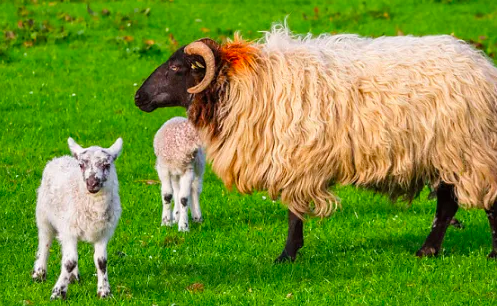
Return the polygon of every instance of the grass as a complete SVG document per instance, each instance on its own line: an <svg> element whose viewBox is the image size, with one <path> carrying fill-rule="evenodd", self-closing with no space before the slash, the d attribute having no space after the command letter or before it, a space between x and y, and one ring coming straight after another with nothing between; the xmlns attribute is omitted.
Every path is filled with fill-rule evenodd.
<svg viewBox="0 0 497 306"><path fill-rule="evenodd" d="M421 260L413 256L428 233L435 209L435 202L427 200L425 193L409 207L401 203L392 205L384 197L350 187L337 187L337 193L343 200L343 208L327 220L310 219L305 224L305 246L294 264L272 265L273 261L282 249L286 236L286 211L283 206L266 199L264 192L246 196L227 191L211 171L207 171L201 200L205 221L186 234L160 226L161 205L158 185L148 185L143 181L156 179L152 146L153 135L163 122L174 115L184 115L184 109L161 109L147 115L133 106L133 95L140 83L178 47L205 35L221 41L239 29L245 38L255 39L275 21L281 21L287 16L291 28L297 32L351 32L367 35L427 34L450 33L470 41L493 58L497 48L497 2L490 0L426 0L360 1L356 0L267 2L263 1L91 1L91 15L83 1L0 1L0 121L3 131L0 135L0 305L21 305L65 304L74 305L164 305L311 304L318 305L395 304L489 305L497 303L497 262L485 259L491 247L489 227L484 213L478 210L460 211L457 216L467 226L462 230L449 228L441 257ZM67 136L73 136L80 144L109 146L120 135L124 140L124 151L117 164L120 181L123 215L109 248L109 276L114 295L110 300L101 301L96 298L96 280L91 247L83 243L78 247L82 284L69 286L68 302L49 302L49 295L60 270L60 248L56 242L52 248L47 283L32 283L30 276L37 245L37 231L34 219L36 192L45 163L53 157L68 154Z"/></svg>

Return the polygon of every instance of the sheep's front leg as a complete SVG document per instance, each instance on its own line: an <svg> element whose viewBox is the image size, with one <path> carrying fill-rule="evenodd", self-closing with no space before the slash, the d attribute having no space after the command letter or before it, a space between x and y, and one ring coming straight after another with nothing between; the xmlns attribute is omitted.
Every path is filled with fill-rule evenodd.
<svg viewBox="0 0 497 306"><path fill-rule="evenodd" d="M180 177L180 181L179 183L180 187L178 196L180 200L180 205L175 204L179 206L179 210L178 231L189 231L188 220L188 213L189 201L191 201L191 196L192 184L194 177L194 173L193 169L189 169Z"/></svg>
<svg viewBox="0 0 497 306"><path fill-rule="evenodd" d="M51 300L59 298L66 299L68 287L69 284L74 277L74 273L77 273L77 263L78 259L77 248L77 237L61 237L62 251L62 262L61 273L59 277L57 282L52 291Z"/></svg>
<svg viewBox="0 0 497 306"><path fill-rule="evenodd" d="M157 167L159 176L161 181L161 191L163 207L162 217L162 221L161 226L173 226L173 218L171 206L172 206L173 194L173 189L171 181L171 176L170 172L166 169L162 169L159 167Z"/></svg>
<svg viewBox="0 0 497 306"><path fill-rule="evenodd" d="M202 177L196 176L195 177L192 184L191 197L192 198L191 209L192 218L194 222L199 222L199 223L203 221L201 212L200 203L200 195L202 191Z"/></svg>
<svg viewBox="0 0 497 306"><path fill-rule="evenodd" d="M54 231L51 225L45 220L39 221L38 222L38 228L39 244L33 271L32 274L32 279L35 281L46 281L47 263L49 254L49 250L51 246L53 239L54 235Z"/></svg>
<svg viewBox="0 0 497 306"><path fill-rule="evenodd" d="M437 191L437 207L434 221L433 222L431 231L422 247L416 254L417 257L433 256L439 253L446 231L458 209L458 204L457 199L454 193L453 186L442 184Z"/></svg>
<svg viewBox="0 0 497 306"><path fill-rule="evenodd" d="M275 261L275 263L280 263L289 260L294 261L296 257L298 250L304 245L303 232L303 221L299 217L289 210L288 213L288 235L285 247L283 251L279 257Z"/></svg>
<svg viewBox="0 0 497 306"><path fill-rule="evenodd" d="M94 246L95 250L94 255L94 261L97 271L98 280L97 287L97 296L101 298L105 298L111 295L110 285L108 280L107 263L107 250L106 252L107 244L107 240L97 242Z"/></svg>

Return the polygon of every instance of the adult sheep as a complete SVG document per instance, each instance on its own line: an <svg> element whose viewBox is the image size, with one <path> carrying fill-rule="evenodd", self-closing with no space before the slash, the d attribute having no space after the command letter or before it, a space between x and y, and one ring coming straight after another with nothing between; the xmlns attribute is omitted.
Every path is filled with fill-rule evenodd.
<svg viewBox="0 0 497 306"><path fill-rule="evenodd" d="M135 103L143 111L150 112L158 107L183 106L187 108L189 118L199 131L214 171L228 187L234 185L243 193L266 189L272 198L280 197L289 209L289 230L285 248L277 260L294 259L303 242L303 213L326 217L337 207L338 199L328 188L335 184L349 184L374 189L395 198L414 199L427 184L437 192L437 210L431 231L417 256L436 255L440 249L447 227L459 206L486 209L492 230L493 249L489 256L497 257L497 69L484 54L452 36L396 37L365 38L354 35L321 35L317 37L293 35L284 25L276 25L259 42L247 42L235 37L234 42L219 44L210 39L202 39L181 48L151 74L135 95Z"/></svg>

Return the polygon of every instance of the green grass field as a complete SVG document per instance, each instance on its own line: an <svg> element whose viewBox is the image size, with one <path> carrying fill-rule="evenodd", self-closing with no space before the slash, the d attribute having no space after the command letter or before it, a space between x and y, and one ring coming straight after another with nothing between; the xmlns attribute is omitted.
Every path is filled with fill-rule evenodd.
<svg viewBox="0 0 497 306"><path fill-rule="evenodd" d="M466 226L461 230L449 228L442 253L438 258L420 259L413 256L428 234L435 209L435 202L426 199L426 192L410 206L403 203L392 204L384 197L349 187L336 187L344 206L327 220L311 219L304 224L305 245L295 263L272 265L282 249L286 238L286 210L280 203L273 203L261 193L245 196L227 190L210 169L206 173L201 202L205 221L202 225L192 224L189 234L178 233L176 228L160 227L161 206L159 185L146 183L157 178L152 143L155 131L170 117L185 114L183 109L160 109L148 115L134 106L133 96L140 83L178 47L205 35L221 41L238 30L246 38L255 39L275 21L283 21L287 15L290 28L296 32L347 32L373 36L411 34L453 34L474 44L492 57L497 53L497 2L492 0L393 0L273 1L188 1L184 0L92 1L89 13L85 1L0 0L0 121L3 131L0 135L0 305L41 305L45 304L82 305L236 305L240 304L387 305L495 305L497 301L497 262L485 259L491 248L489 225L483 210L460 211L457 216ZM123 153L117 162L123 213L115 234L109 245L109 276L114 297L101 302L96 296L96 278L91 245L79 244L79 261L82 283L69 286L67 302L49 302L50 292L60 272L60 247L55 242L52 249L46 283L32 283L30 276L37 245L35 218L36 193L44 166L53 157L68 154L67 139L70 135L83 146L95 145L108 146L120 135L124 140Z"/></svg>

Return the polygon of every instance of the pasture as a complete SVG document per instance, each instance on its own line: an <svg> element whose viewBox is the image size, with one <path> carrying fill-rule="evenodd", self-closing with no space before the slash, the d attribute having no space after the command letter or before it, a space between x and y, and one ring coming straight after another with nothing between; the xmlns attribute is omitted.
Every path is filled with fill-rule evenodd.
<svg viewBox="0 0 497 306"><path fill-rule="evenodd" d="M231 1L138 0L106 1L87 1L1 0L0 5L0 121L4 131L0 135L0 305L39 305L52 304L85 305L262 305L270 304L365 305L494 305L497 301L497 262L486 258L491 249L490 231L486 215L482 210L459 211L456 217L464 223L464 229L449 228L439 257L418 259L414 255L428 234L435 211L435 201L427 199L427 190L410 205L401 202L392 204L386 197L351 187L335 187L343 207L328 219L308 219L304 226L305 245L294 263L272 264L283 248L287 230L286 209L278 202L271 201L264 192L243 195L227 189L208 167L201 202L204 223L191 225L190 233L179 233L176 228L161 227L161 201L152 143L155 132L170 117L186 114L183 108L160 109L148 114L134 106L134 93L147 76L179 47L199 38L207 36L219 41L232 37L236 30L246 39L256 39L275 22L286 19L294 33L357 33L366 36L452 34L473 44L495 60L497 56L497 2L490 0L437 0ZM123 214L108 249L108 274L113 296L106 301L96 298L96 272L93 262L93 249L86 243L79 244L79 267L82 281L69 287L67 301L49 301L50 292L60 272L60 248L57 242L52 246L46 283L34 283L30 276L38 243L35 219L36 193L45 164L54 157L69 154L67 139L70 135L84 147L92 145L108 147L119 137L124 139L123 153L116 162Z"/></svg>

